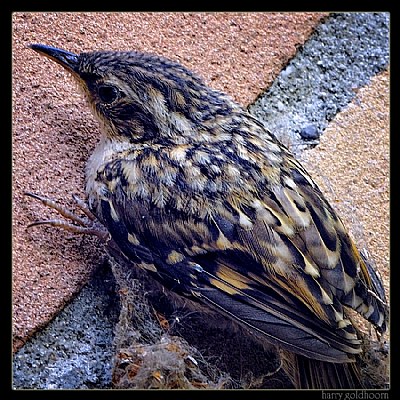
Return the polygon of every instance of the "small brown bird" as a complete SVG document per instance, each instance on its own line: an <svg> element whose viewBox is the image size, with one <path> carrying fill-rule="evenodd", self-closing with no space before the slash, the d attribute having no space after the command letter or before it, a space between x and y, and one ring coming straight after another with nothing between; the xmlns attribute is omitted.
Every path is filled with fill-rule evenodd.
<svg viewBox="0 0 400 400"><path fill-rule="evenodd" d="M347 308L355 310L375 326L378 333L383 333L387 328L388 309L381 280L357 249L342 223L308 173L283 145L253 116L226 95L210 88L183 66L161 57L137 52L103 51L77 54L35 43L29 47L59 63L76 78L101 126L103 135L86 168L86 187L89 209L104 226L132 265L145 269L169 289L202 303L227 316L253 333L258 339L275 345L282 351L285 370L298 388L352 388L361 386L356 360L362 349L362 343L346 312ZM68 218L75 219L53 204L44 200Z"/></svg>

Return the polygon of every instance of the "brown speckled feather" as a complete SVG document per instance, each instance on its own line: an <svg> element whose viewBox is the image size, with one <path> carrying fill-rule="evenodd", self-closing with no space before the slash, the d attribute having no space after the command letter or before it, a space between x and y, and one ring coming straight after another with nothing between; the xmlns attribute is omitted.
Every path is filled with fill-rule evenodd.
<svg viewBox="0 0 400 400"><path fill-rule="evenodd" d="M228 314L267 337L271 341L305 356L327 361L350 361L353 355L361 351L360 342L343 309L343 304L355 308L378 325L383 323L384 308L378 299L357 292L356 282L368 288L370 280L364 263L340 221L303 168L282 147L277 147L271 162L266 151L255 154L244 165L232 143L232 160L216 146L211 150L197 146L197 150L204 153L202 157L188 157L189 152L177 162L176 171L168 176L171 184L152 183L149 179L144 180L141 199L132 195L130 175L125 173L124 183L110 189L110 182L114 183L123 170L117 167L123 160L107 163L99 176L106 187L101 214L112 233L122 225L128 228L125 234L114 234L119 244L135 249L127 235L132 231L140 244L148 249L160 279L174 280L169 284L176 290L195 296ZM149 164L162 166L166 164L171 152L180 152L170 146L148 153L153 162L144 158L141 151L137 165L140 170L147 169ZM207 186L210 174L214 175L214 182L222 181L220 187L204 196L203 180ZM263 128L249 116L243 115L248 124L253 124L251 134L264 134ZM186 168L204 170L197 175L187 177L177 172ZM279 176L266 172L275 167L274 162L279 163ZM246 157L251 150L244 141L242 153ZM264 145L275 149L273 139ZM240 137L245 137L246 129L242 128ZM153 174L159 176L164 174L162 169Z"/></svg>

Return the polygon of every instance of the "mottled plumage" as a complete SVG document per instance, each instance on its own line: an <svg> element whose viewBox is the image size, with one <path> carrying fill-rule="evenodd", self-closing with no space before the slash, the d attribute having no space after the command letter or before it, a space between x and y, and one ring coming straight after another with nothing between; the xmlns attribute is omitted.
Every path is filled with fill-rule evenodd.
<svg viewBox="0 0 400 400"><path fill-rule="evenodd" d="M239 322L263 339L294 355L289 363L294 371L288 371L297 386L313 387L358 385L356 368L350 364L361 351L361 342L353 325L346 315L346 307L354 309L374 325L379 332L385 332L388 314L383 287L376 273L361 256L341 221L307 172L282 144L256 119L227 96L208 87L183 66L160 57L134 52L96 52L77 55L41 45L32 45L33 49L57 61L72 73L86 94L88 101L102 128L103 137L86 166L86 190L90 210L105 226L121 250L134 265L143 268L172 290L201 302ZM337 371L338 378L333 378L331 370Z"/></svg>

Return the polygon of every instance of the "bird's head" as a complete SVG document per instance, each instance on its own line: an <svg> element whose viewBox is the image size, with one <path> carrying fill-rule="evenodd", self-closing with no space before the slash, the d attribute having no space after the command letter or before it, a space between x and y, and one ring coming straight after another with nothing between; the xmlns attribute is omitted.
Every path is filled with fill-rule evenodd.
<svg viewBox="0 0 400 400"><path fill-rule="evenodd" d="M40 44L31 44L31 48L61 65L75 77L84 91L94 113L99 120L106 135L111 139L129 141L133 143L150 141L164 143L187 143L189 136L192 141L208 120L229 114L236 105L226 96L210 89L182 65L161 57L137 52L100 51L76 54L60 49Z"/></svg>

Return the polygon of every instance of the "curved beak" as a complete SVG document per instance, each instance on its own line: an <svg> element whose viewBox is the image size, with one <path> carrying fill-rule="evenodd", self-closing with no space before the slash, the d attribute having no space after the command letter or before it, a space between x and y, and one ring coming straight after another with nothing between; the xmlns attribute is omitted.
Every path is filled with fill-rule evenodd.
<svg viewBox="0 0 400 400"><path fill-rule="evenodd" d="M41 44L30 44L29 46L30 48L47 57L59 64L73 74L78 75L78 61L79 55L64 50L49 46Z"/></svg>

